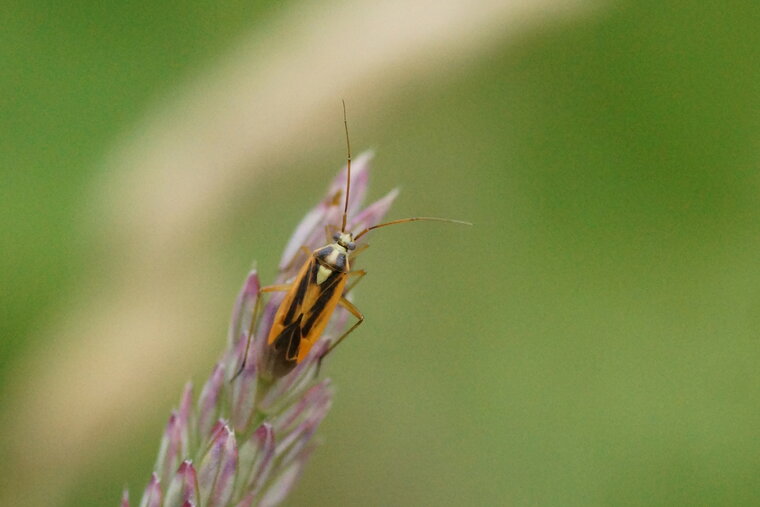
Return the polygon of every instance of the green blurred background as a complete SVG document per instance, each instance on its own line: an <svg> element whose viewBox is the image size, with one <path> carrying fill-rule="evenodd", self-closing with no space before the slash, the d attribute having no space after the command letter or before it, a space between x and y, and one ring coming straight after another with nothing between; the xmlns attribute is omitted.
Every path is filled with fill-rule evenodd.
<svg viewBox="0 0 760 507"><path fill-rule="evenodd" d="M281 249L301 216L320 196L344 157L339 98L347 98L354 149L376 148L370 198L402 186L392 218L422 213L473 220L471 230L431 224L390 229L376 235L361 264L371 272L356 295L368 321L326 367L339 392L320 433L324 439L289 503L297 505L751 505L760 499L760 262L760 176L760 9L755 1L609 3L557 21L541 20L509 37L495 36L446 68L425 68L389 89L379 80L377 101L364 106L343 89L326 91L328 144L298 137L287 141L288 157L274 158L252 187L224 204L224 226L204 230L197 250L222 269L205 306L187 311L203 323L204 358L162 376L151 399L118 415L117 444L104 431L81 447L77 462L27 463L22 441L37 436L21 432L12 412L24 404L25 386L38 380L23 365L59 339L48 327L67 316L71 295L97 290L102 270L120 264L119 249L106 246L91 188L108 175L107 153L184 84L198 78L246 37L298 12L302 3L295 0L273 6L265 2L101 3L10 2L5 5L0 38L0 222L2 287L0 291L1 501L33 504L35 489L66 468L48 505L115 505L125 483L138 499L152 466L163 426L186 378L202 383L222 347L231 303L252 258L257 260L265 279L273 277Z"/></svg>

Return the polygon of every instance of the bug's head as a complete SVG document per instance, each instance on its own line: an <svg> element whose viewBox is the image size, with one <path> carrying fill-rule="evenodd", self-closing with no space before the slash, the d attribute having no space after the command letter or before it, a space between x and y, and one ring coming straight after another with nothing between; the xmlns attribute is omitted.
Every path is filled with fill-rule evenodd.
<svg viewBox="0 0 760 507"><path fill-rule="evenodd" d="M336 246L337 245L346 251L354 250L356 247L352 233L348 232L336 232L332 238L335 242Z"/></svg>

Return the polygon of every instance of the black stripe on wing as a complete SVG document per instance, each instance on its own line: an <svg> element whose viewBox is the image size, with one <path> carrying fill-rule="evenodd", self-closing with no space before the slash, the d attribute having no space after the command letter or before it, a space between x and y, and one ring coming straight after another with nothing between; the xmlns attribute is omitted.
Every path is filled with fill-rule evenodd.
<svg viewBox="0 0 760 507"><path fill-rule="evenodd" d="M301 325L303 314L299 314L298 318L293 322L286 326L272 343L274 350L279 354L284 353L285 360L294 361L297 359L302 336Z"/></svg>
<svg viewBox="0 0 760 507"><path fill-rule="evenodd" d="M284 326L290 324L293 320L296 310L301 307L309 284L310 279L315 278L319 268L319 263L312 261L312 266L309 275L302 277L293 300L290 305L283 321Z"/></svg>
<svg viewBox="0 0 760 507"><path fill-rule="evenodd" d="M304 323L302 331L303 335L308 335L311 329L323 311L325 306L332 296L337 286L337 282L342 273L337 271L333 271L321 286L321 291L316 301L308 311L308 317Z"/></svg>

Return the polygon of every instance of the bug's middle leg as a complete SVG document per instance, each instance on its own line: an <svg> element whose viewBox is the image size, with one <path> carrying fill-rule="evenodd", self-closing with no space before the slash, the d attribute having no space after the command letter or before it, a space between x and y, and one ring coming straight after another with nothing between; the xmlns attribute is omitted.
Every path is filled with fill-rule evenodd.
<svg viewBox="0 0 760 507"><path fill-rule="evenodd" d="M344 295L349 293L349 291L353 289L363 278L367 273L367 271L363 269L352 271L347 275L350 277L357 277L350 284L345 287L344 291Z"/></svg>
<svg viewBox="0 0 760 507"><path fill-rule="evenodd" d="M261 308L264 293L279 292L284 292L290 289L290 284L279 284L277 285L273 285L261 287L258 292L256 302L254 308L252 317L248 332L245 350L242 363L236 373L231 377L230 382L234 381L242 372L246 365L249 350L253 336L253 332L256 325Z"/></svg>

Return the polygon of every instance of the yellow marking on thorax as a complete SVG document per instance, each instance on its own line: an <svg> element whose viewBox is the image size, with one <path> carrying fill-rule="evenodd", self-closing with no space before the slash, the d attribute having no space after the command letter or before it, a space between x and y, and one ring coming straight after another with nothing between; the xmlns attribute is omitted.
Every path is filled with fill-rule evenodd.
<svg viewBox="0 0 760 507"><path fill-rule="evenodd" d="M320 285L331 275L333 271L329 268L323 265L320 265L318 271L316 278L317 285Z"/></svg>

